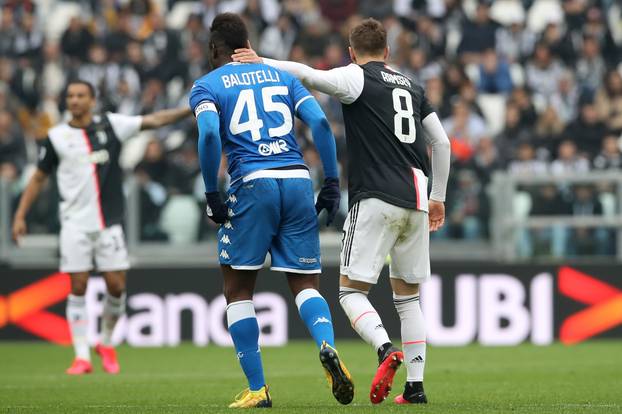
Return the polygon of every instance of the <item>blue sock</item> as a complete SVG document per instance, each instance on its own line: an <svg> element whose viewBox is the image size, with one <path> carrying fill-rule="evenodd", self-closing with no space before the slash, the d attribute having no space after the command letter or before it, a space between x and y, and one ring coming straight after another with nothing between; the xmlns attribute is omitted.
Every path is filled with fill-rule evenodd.
<svg viewBox="0 0 622 414"><path fill-rule="evenodd" d="M258 343L259 335L259 329L252 301L247 300L232 303L227 306L227 316L230 334L233 340L240 364L247 378L250 390L255 392L265 385L261 354Z"/></svg>
<svg viewBox="0 0 622 414"><path fill-rule="evenodd" d="M295 300L301 317L319 348L325 340L329 345L334 346L334 336L331 313L327 303L318 291L314 289L305 289L298 294Z"/></svg>

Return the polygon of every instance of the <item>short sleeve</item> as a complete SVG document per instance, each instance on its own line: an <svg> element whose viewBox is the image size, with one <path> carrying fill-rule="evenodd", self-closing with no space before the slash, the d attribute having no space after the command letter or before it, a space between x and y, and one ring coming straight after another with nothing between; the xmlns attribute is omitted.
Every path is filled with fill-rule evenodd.
<svg viewBox="0 0 622 414"><path fill-rule="evenodd" d="M49 138L46 138L40 146L39 148L38 161L37 167L46 174L50 174L58 165L59 161L58 156Z"/></svg>
<svg viewBox="0 0 622 414"><path fill-rule="evenodd" d="M292 100L294 104L294 112L296 113L301 103L308 99L313 98L311 94L302 84L298 79L292 76L290 85L290 93Z"/></svg>
<svg viewBox="0 0 622 414"><path fill-rule="evenodd" d="M119 140L123 142L132 137L136 135L140 131L142 123L142 116L131 116L119 114L112 113L108 113L107 116L110 123L115 134Z"/></svg>
<svg viewBox="0 0 622 414"><path fill-rule="evenodd" d="M425 119L426 117L432 113L436 112L428 100L425 94L425 92L422 87L420 112L421 120Z"/></svg>
<svg viewBox="0 0 622 414"><path fill-rule="evenodd" d="M196 118L202 112L206 111L210 111L218 113L217 102L216 98L214 95L205 84L197 82L196 81L191 90L189 101L190 108L191 108Z"/></svg>

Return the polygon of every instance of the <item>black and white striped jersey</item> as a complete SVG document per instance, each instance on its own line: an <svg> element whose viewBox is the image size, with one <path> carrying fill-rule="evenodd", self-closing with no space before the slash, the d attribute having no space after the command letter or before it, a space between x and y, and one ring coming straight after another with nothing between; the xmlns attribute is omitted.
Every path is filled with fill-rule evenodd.
<svg viewBox="0 0 622 414"><path fill-rule="evenodd" d="M59 124L49 130L48 137L40 148L38 168L47 174L55 172L60 196L60 220L62 225L70 225L75 228L87 232L100 230L122 222L124 216L123 175L119 163L119 158L122 142L133 136L141 129L142 117L108 113L101 116L95 116L92 123L86 128L75 128L66 123Z"/></svg>
<svg viewBox="0 0 622 414"><path fill-rule="evenodd" d="M436 114L425 96L423 88L381 61L373 61L360 65L354 63L327 71L315 70L301 63L271 60L264 58L263 62L299 76L305 86L334 96L341 101L347 141L349 206L364 198L376 198L400 207L428 211L428 178L432 172L434 177L430 198L444 202L450 161L449 141ZM428 145L432 151L432 164L428 155Z"/></svg>

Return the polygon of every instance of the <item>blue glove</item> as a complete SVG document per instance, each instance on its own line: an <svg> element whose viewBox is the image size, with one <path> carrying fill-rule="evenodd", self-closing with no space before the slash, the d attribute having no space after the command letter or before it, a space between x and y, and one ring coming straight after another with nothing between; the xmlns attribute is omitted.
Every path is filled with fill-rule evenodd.
<svg viewBox="0 0 622 414"><path fill-rule="evenodd" d="M227 206L222 202L219 191L214 191L216 192L205 193L207 201L206 211L209 218L216 223L221 224L225 223L229 219Z"/></svg>
<svg viewBox="0 0 622 414"><path fill-rule="evenodd" d="M334 219L339 208L341 195L339 187L339 178L326 178L318 196L315 206L318 215L325 208L327 212L327 227L331 224Z"/></svg>

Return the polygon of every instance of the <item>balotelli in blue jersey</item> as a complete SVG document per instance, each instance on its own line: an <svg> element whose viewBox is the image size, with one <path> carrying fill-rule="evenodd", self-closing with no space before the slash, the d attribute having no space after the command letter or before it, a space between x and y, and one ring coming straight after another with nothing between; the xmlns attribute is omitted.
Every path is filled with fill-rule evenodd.
<svg viewBox="0 0 622 414"><path fill-rule="evenodd" d="M328 122L316 101L297 79L287 73L263 64L241 64L230 61L234 50L248 45L248 33L241 17L225 12L214 19L210 32L209 58L214 70L196 81L191 91L190 105L197 119L199 134L198 152L205 185L209 217L221 225L218 234L219 259L223 273L228 325L241 366L250 386L229 406L234 408L265 407L272 404L265 381L258 342L259 330L252 299L256 278L269 252L271 257L271 270L284 271L303 321L320 349L320 359L331 384L333 394L340 403L347 404L353 400L353 382L334 348L334 337L331 314L326 302L318 291L321 268L317 213L326 208L329 222L333 219L338 208L340 196L335 144ZM315 203L312 183L294 134L294 117L301 119L310 129L324 168L325 182ZM221 201L217 179L222 150L227 157L231 182L226 202Z"/></svg>

